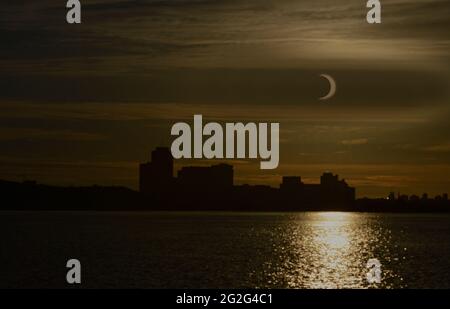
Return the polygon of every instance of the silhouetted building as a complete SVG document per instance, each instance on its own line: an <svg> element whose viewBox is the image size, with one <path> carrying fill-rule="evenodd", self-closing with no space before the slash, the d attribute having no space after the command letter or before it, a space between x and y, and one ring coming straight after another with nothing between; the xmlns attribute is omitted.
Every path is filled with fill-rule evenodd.
<svg viewBox="0 0 450 309"><path fill-rule="evenodd" d="M304 202L316 204L316 203L320 203L322 199L322 194L321 185L319 184L305 184L302 188L301 195L301 200Z"/></svg>
<svg viewBox="0 0 450 309"><path fill-rule="evenodd" d="M287 205L280 205L279 190L276 188L266 185L252 185L245 184L243 185L233 186L232 197L232 203L229 205L237 210L244 209L251 211L256 211L261 210L268 211L272 211L280 208Z"/></svg>
<svg viewBox="0 0 450 309"><path fill-rule="evenodd" d="M201 166L190 166L181 168L178 172L177 183L178 187L184 190L188 189L190 191L205 191L205 190L214 192L228 190L233 187L233 176L234 178L233 166L226 164L219 164L207 167Z"/></svg>
<svg viewBox="0 0 450 309"><path fill-rule="evenodd" d="M284 202L292 204L305 204L309 205L326 204L330 205L349 204L355 200L355 189L351 187L343 180L339 180L338 175L334 175L331 173L324 173L320 178L320 184L304 184L299 176L286 176L282 178L282 182L280 186L280 192L283 197Z"/></svg>
<svg viewBox="0 0 450 309"><path fill-rule="evenodd" d="M143 193L159 193L167 191L174 186L173 169L173 158L169 149L164 147L159 147L151 152L151 162L144 163L140 164L139 175L139 190Z"/></svg>
<svg viewBox="0 0 450 309"><path fill-rule="evenodd" d="M399 192L398 197L398 201L401 202L405 202L409 200L409 196L404 194L400 194Z"/></svg>
<svg viewBox="0 0 450 309"><path fill-rule="evenodd" d="M411 195L409 199L411 201L417 202L420 201L420 197L416 195Z"/></svg>
<svg viewBox="0 0 450 309"><path fill-rule="evenodd" d="M331 188L335 187L338 182L339 182L338 175L333 175L333 174L329 172L324 172L320 178L320 184L325 188Z"/></svg>
<svg viewBox="0 0 450 309"><path fill-rule="evenodd" d="M280 185L280 190L287 192L300 191L302 187L303 184L300 176L283 176L282 178L282 182Z"/></svg>
<svg viewBox="0 0 450 309"><path fill-rule="evenodd" d="M220 164L209 166L191 166L183 167L178 171L176 179L173 175L173 159L169 149L158 147L152 153L150 162L140 164L140 177L139 186L142 193L151 194L166 205L177 203L181 205L199 205L205 209L223 209L238 208L239 204L244 207L274 209L271 207L280 207L280 209L301 210L310 207L325 206L325 209L332 209L339 205L351 205L355 199L355 189L349 186L344 180L340 180L338 176L331 173L324 173L320 178L320 184L304 184L300 176L284 176L278 190L269 186L251 185L234 186L234 175L233 166L228 164Z"/></svg>
<svg viewBox="0 0 450 309"><path fill-rule="evenodd" d="M351 187L346 183L344 179L340 180L338 176L328 172L321 175L321 181L320 185L321 187L320 191L321 197L322 202L331 203L345 203L350 202L355 200L355 189Z"/></svg>

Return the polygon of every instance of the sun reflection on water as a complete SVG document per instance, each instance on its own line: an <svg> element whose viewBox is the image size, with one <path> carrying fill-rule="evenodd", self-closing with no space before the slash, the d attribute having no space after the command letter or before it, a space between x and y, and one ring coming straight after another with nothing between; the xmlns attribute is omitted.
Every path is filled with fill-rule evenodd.
<svg viewBox="0 0 450 309"><path fill-rule="evenodd" d="M293 288L363 288L372 287L366 280L366 264L369 258L379 257L388 262L392 257L387 244L390 243L388 230L379 225L377 217L373 216L362 216L356 213L340 212L316 212L312 213L293 214L286 223L285 228L282 232L286 241L283 246L273 249L277 252L281 265L272 265L272 272L269 280L271 284ZM389 271L383 275L391 278L395 277L395 272ZM389 283L385 282L378 287L389 287ZM382 256L378 256L380 252L384 252Z"/></svg>
<svg viewBox="0 0 450 309"><path fill-rule="evenodd" d="M315 288L340 288L343 276L347 277L349 268L349 261L355 254L352 250L352 246L350 245L351 235L352 215L348 213L337 212L313 213L312 223L313 221L313 231L310 245L315 257L314 266L315 269L307 279L305 283L308 287Z"/></svg>
<svg viewBox="0 0 450 309"><path fill-rule="evenodd" d="M318 213L318 218L320 222L317 227L319 228L320 233L315 235L315 243L320 246L322 245L329 249L345 249L349 244L349 238L348 231L342 227L349 224L349 220L351 218L348 213L336 212L329 212L325 213Z"/></svg>

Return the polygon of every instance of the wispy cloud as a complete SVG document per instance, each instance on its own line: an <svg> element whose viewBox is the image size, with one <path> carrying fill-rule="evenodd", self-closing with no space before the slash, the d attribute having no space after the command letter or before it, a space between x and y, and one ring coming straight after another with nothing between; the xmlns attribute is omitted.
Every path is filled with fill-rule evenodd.
<svg viewBox="0 0 450 309"><path fill-rule="evenodd" d="M97 133L83 132L79 132L68 130L47 130L39 128L0 128L0 141L8 141L25 139L26 140L50 140L73 141L97 141L105 139L106 137L102 135Z"/></svg>
<svg viewBox="0 0 450 309"><path fill-rule="evenodd" d="M441 144L424 147L423 149L426 151L431 152L450 152L450 143L445 143Z"/></svg>
<svg viewBox="0 0 450 309"><path fill-rule="evenodd" d="M342 139L341 144L346 145L363 145L368 143L368 139L366 138L356 138L358 139L343 140Z"/></svg>
<svg viewBox="0 0 450 309"><path fill-rule="evenodd" d="M280 0L275 2L250 0L236 1L177 0L163 1L106 0L83 2L83 24L79 27L72 27L64 23L65 7L52 1L31 2L26 4L10 2L2 7L0 33L5 43L0 51L5 69L18 67L23 71L33 72L37 66L47 72L61 72L68 70L100 74L129 71L134 73L159 67L238 67L300 67L316 67L326 58L328 67L348 66L362 60L371 60L364 65L374 68L382 61L388 61L390 65L411 64L411 60L438 65L436 54L446 56L449 44L445 30L449 25L447 13L450 5L447 1L436 0L420 1L406 0L383 3L383 24L376 27L367 24L364 18L366 11L365 3L358 0L339 2L327 0L309 1L294 1ZM27 60L29 65L20 67L20 62ZM49 64L45 69L42 63Z"/></svg>
<svg viewBox="0 0 450 309"><path fill-rule="evenodd" d="M344 133L349 133L362 129L356 124L369 123L369 128L374 126L378 123L422 123L432 120L433 111L426 111L421 108L412 108L408 111L396 108L374 108L368 113L367 108L351 110L343 109L339 106L316 107L287 105L281 106L265 105L257 108L253 105L236 105L237 108L232 108L226 104L210 104L150 103L43 103L38 104L23 102L0 102L3 118L30 119L38 118L43 119L75 119L98 120L166 120L191 120L194 114L203 114L207 121L234 121L257 120L261 122L265 121L302 122L309 122L312 126L307 128L308 132L329 132L337 130ZM341 125L319 125L314 122L323 123L324 120L330 123L357 123L344 130ZM341 144L358 143L366 143L368 140L364 139L345 140ZM285 132L293 135L292 128Z"/></svg>

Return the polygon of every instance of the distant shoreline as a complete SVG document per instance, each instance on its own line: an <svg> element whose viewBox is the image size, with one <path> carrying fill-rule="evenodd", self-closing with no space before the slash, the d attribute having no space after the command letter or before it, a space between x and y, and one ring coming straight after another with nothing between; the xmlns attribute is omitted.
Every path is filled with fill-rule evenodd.
<svg viewBox="0 0 450 309"><path fill-rule="evenodd" d="M394 200L361 198L349 203L340 204L331 202L326 204L315 201L307 202L297 202L288 196L279 195L271 199L257 194L243 197L232 192L204 192L200 195L196 194L186 195L181 192L174 192L159 196L149 196L125 187L107 187L101 186L79 187L64 187L44 185L31 182L24 182L0 181L1 211L86 211L109 212L236 212L266 213L275 212L285 213L292 212L319 212L329 211L369 213L450 213L450 201L433 199L421 200Z"/></svg>
<svg viewBox="0 0 450 309"><path fill-rule="evenodd" d="M81 213L85 212L88 213L118 213L116 214L125 213L166 213L164 214L173 213L171 214L180 213L193 214L197 213L202 214L210 213L219 214L221 213L226 214L262 214L279 213L288 214L318 212L332 212L378 214L395 214L416 215L425 214L449 214L450 211L376 211L354 210L322 210L318 209L312 210L257 210L199 210L191 209L193 210L179 209L180 210L173 209L169 210L147 209L124 209L106 210L108 209L101 210L91 209L93 210L85 209L17 209L4 208L0 209L0 214L9 212L20 213L46 213L44 212L53 213L68 213L72 212Z"/></svg>

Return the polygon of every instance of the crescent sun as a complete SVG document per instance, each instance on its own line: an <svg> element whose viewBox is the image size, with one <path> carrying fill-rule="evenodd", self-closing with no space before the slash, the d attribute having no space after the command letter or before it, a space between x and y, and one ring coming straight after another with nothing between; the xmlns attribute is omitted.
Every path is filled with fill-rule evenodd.
<svg viewBox="0 0 450 309"><path fill-rule="evenodd" d="M331 98L335 95L336 91L336 83L334 79L330 75L326 74L320 74L320 76L324 78L329 82L330 88L328 94L327 94L324 96L319 98L319 100L327 100Z"/></svg>

